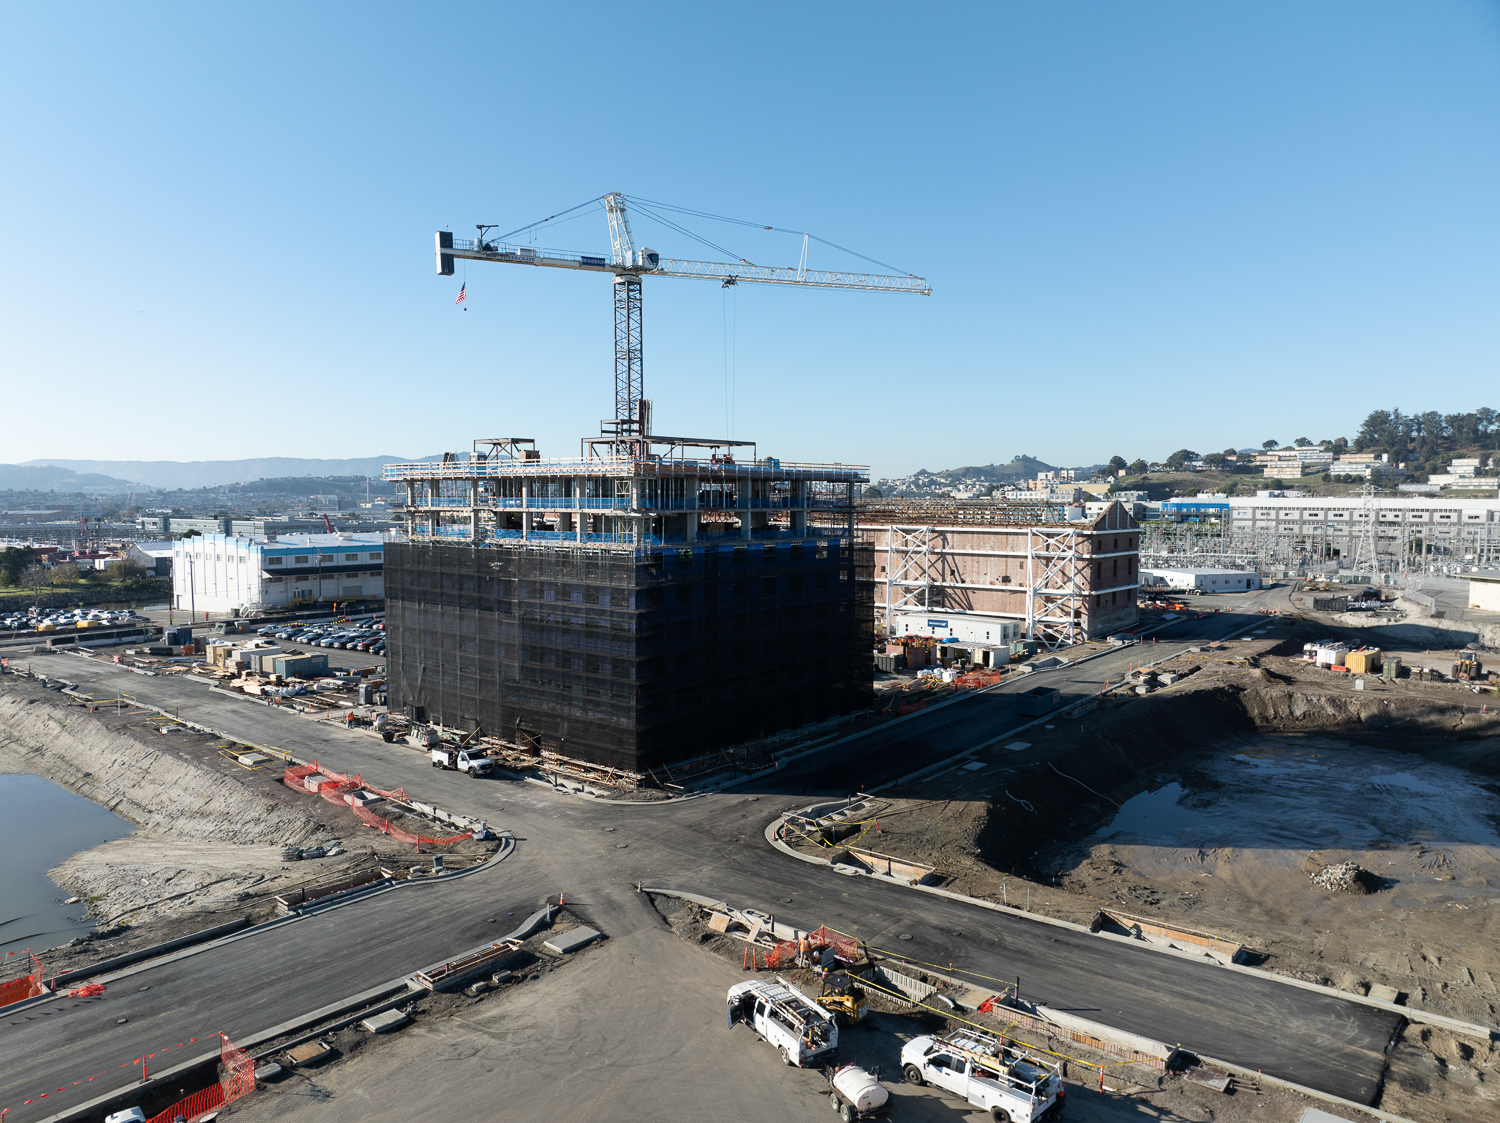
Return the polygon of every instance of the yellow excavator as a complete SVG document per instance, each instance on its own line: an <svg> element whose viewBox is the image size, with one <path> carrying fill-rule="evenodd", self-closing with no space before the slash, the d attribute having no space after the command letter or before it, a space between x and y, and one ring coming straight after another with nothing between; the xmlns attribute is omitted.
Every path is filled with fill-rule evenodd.
<svg viewBox="0 0 1500 1123"><path fill-rule="evenodd" d="M867 994L845 971L830 972L824 977L821 992L816 1001L819 1005L833 1014L837 1025L841 1027L861 1021L868 1012Z"/></svg>

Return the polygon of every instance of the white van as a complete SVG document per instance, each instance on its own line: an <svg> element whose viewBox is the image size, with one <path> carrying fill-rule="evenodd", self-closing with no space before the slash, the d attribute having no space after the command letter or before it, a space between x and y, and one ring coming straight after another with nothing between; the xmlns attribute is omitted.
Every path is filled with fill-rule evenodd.
<svg viewBox="0 0 1500 1123"><path fill-rule="evenodd" d="M726 1020L731 1029L736 1022L744 1022L759 1036L778 1050L784 1064L800 1067L830 1062L837 1056L838 1029L831 1015L779 976L775 981L749 981L737 984L728 990Z"/></svg>

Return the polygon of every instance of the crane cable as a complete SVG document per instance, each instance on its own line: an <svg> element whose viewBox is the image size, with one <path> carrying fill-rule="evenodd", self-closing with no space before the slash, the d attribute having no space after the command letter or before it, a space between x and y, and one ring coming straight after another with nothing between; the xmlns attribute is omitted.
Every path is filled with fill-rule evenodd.
<svg viewBox="0 0 1500 1123"><path fill-rule="evenodd" d="M806 237L884 268L910 277L915 275L897 267L859 253L810 233L703 212L656 201L627 197L629 203L640 209L643 203L675 212L769 231L785 233Z"/></svg>
<svg viewBox="0 0 1500 1123"><path fill-rule="evenodd" d="M673 212L762 230L803 236L893 272L911 277L916 275L807 232L718 215L666 203L623 195L629 205L667 227L744 264L751 265L749 260L697 234L648 208L652 207ZM502 242L522 232L540 227L597 203L602 203L604 196L599 196L537 221L523 225L494 240Z"/></svg>
<svg viewBox="0 0 1500 1123"><path fill-rule="evenodd" d="M524 231L545 225L557 219L602 201L603 196L589 199L585 202L536 222L526 224L494 240L502 242Z"/></svg>

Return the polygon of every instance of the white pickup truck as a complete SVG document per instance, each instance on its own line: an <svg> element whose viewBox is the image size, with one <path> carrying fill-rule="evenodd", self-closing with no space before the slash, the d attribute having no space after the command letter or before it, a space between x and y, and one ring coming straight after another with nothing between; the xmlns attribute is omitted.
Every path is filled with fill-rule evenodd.
<svg viewBox="0 0 1500 1123"><path fill-rule="evenodd" d="M746 981L729 988L727 999L727 1024L731 1029L736 1022L744 1022L757 1034L778 1050L784 1064L800 1067L832 1062L837 1055L838 1029L831 1014L809 999L784 979L778 978L774 981Z"/></svg>
<svg viewBox="0 0 1500 1123"><path fill-rule="evenodd" d="M430 751L432 766L452 770L458 770L472 777L478 777L488 775L496 769L493 761L483 754L462 749L435 748Z"/></svg>
<svg viewBox="0 0 1500 1123"><path fill-rule="evenodd" d="M988 1112L995 1123L1033 1123L1061 1106L1064 1095L1060 1062L1051 1064L1017 1049L992 1034L965 1028L938 1038L922 1034L904 1045L901 1055L904 1079L914 1085L933 1084Z"/></svg>

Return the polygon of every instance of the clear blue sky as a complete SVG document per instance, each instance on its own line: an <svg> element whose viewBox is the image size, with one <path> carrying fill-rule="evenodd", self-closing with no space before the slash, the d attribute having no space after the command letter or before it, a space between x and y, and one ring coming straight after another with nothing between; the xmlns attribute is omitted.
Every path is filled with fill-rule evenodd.
<svg viewBox="0 0 1500 1123"><path fill-rule="evenodd" d="M1500 258L1500 13L1489 3L1256 3L486 5L9 3L0 9L0 368L5 388L0 462L42 457L172 459L433 454L487 435L537 436L546 455L570 455L612 408L612 331L607 277L470 264L468 312L453 305L460 279L434 275L432 231L493 221L506 230L612 190L810 232L931 280L932 298L646 280L646 384L662 432L724 434L726 317L734 318L734 433L785 459L869 462L878 476L1034 455L1059 464L1351 434L1372 407L1451 411L1494 405ZM795 265L801 240L691 224L751 260ZM598 252L609 245L602 211L546 232L540 244ZM711 256L681 236L641 221L636 237L671 256ZM860 267L814 242L813 266Z"/></svg>

